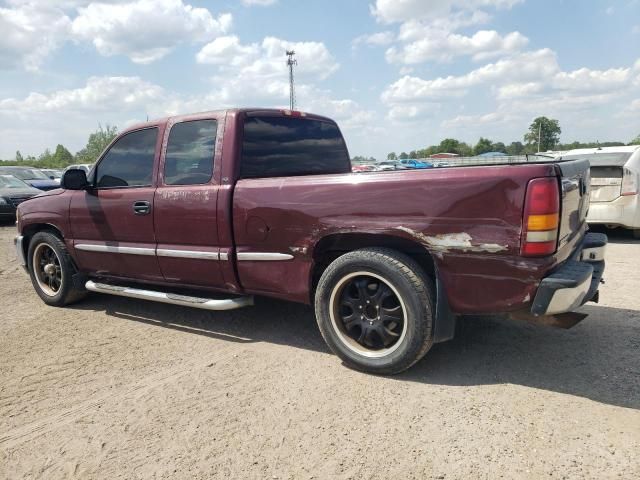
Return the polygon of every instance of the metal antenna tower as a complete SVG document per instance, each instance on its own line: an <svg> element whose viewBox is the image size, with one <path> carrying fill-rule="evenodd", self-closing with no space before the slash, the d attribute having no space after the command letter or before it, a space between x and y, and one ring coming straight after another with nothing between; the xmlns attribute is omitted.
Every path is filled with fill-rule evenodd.
<svg viewBox="0 0 640 480"><path fill-rule="evenodd" d="M287 64L289 68L290 95L290 110L295 110L295 96L294 75L294 68L293 70L294 65L297 65L297 60L294 58L295 52L294 50L287 50L286 54L288 58L287 60Z"/></svg>

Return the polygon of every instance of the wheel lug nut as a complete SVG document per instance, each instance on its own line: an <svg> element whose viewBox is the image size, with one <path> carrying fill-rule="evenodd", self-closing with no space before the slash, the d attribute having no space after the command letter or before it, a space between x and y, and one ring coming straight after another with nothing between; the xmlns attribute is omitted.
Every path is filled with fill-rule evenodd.
<svg viewBox="0 0 640 480"><path fill-rule="evenodd" d="M361 320L364 320L364 316L361 316Z"/></svg>

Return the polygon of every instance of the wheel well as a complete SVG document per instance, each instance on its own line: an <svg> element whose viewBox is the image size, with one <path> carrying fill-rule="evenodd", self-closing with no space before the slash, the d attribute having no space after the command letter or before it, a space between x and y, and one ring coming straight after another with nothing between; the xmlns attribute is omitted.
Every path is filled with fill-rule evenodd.
<svg viewBox="0 0 640 480"><path fill-rule="evenodd" d="M399 251L408 255L418 263L426 274L435 279L435 267L433 258L430 253L425 247L418 243L404 238L383 234L351 233L329 235L320 240L314 249L313 255L314 265L311 277L310 294L312 304L317 285L322 274L329 264L342 255L354 250L371 247L384 247Z"/></svg>
<svg viewBox="0 0 640 480"><path fill-rule="evenodd" d="M28 251L30 242L32 237L36 234L40 232L49 232L57 236L61 239L64 239L62 232L56 227L50 224L31 224L23 228L22 234L24 237L23 245L25 257L26 258Z"/></svg>

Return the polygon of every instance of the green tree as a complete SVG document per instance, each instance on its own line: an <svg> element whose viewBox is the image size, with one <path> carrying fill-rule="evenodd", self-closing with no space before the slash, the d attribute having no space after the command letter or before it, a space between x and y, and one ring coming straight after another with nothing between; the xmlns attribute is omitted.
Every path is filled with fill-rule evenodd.
<svg viewBox="0 0 640 480"><path fill-rule="evenodd" d="M107 124L104 129L101 124L98 126L98 130L90 134L86 146L76 154L75 159L76 163L94 163L100 155L117 134L117 127Z"/></svg>
<svg viewBox="0 0 640 480"><path fill-rule="evenodd" d="M402 152L399 156L399 159L404 160L404 159L408 159L409 157L409 156L406 152Z"/></svg>
<svg viewBox="0 0 640 480"><path fill-rule="evenodd" d="M40 167L44 168L53 166L53 156L50 150L47 147L43 153L39 155L37 159L38 165Z"/></svg>
<svg viewBox="0 0 640 480"><path fill-rule="evenodd" d="M23 162L24 160L22 155L20 151L18 151L20 150L16 151L16 162Z"/></svg>
<svg viewBox="0 0 640 480"><path fill-rule="evenodd" d="M66 149L62 144L58 144L55 151L53 155L53 166L64 167L73 163L73 156L68 149Z"/></svg>
<svg viewBox="0 0 640 480"><path fill-rule="evenodd" d="M474 155L479 155L488 152L492 151L492 141L486 138L480 137L480 138L476 144L473 148L473 151Z"/></svg>
<svg viewBox="0 0 640 480"><path fill-rule="evenodd" d="M397 160L398 157L397 156L395 152L391 152L387 154L387 160Z"/></svg>
<svg viewBox="0 0 640 480"><path fill-rule="evenodd" d="M492 144L492 150L490 151L498 152L507 153L505 144L502 142L496 142Z"/></svg>
<svg viewBox="0 0 640 480"><path fill-rule="evenodd" d="M519 141L515 141L510 143L510 145L506 147L505 152L509 155L521 155L524 153L525 149L524 145L520 142Z"/></svg>
<svg viewBox="0 0 640 480"><path fill-rule="evenodd" d="M473 149L467 144L456 139L448 138L441 141L440 145L438 146L439 152L444 153L453 153L457 154L461 156L473 156Z"/></svg>
<svg viewBox="0 0 640 480"><path fill-rule="evenodd" d="M640 133L638 136L629 143L629 145L640 145Z"/></svg>
<svg viewBox="0 0 640 480"><path fill-rule="evenodd" d="M409 157L411 159L415 159L419 158L416 150L412 150L411 152L410 150Z"/></svg>
<svg viewBox="0 0 640 480"><path fill-rule="evenodd" d="M524 140L529 146L533 146L540 151L552 150L559 141L561 130L558 120L552 119L542 116L536 118L531 124L528 131L524 136Z"/></svg>

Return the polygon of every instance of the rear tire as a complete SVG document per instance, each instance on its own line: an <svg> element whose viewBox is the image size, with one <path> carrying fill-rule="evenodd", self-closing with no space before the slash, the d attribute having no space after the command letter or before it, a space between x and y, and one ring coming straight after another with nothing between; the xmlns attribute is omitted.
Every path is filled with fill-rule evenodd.
<svg viewBox="0 0 640 480"><path fill-rule="evenodd" d="M76 270L64 242L55 234L48 232L40 232L35 234L29 243L27 259L28 268L32 283L36 292L46 304L61 307L76 302L86 296L86 291L75 288L73 284L73 276Z"/></svg>
<svg viewBox="0 0 640 480"><path fill-rule="evenodd" d="M420 360L433 345L434 307L433 282L413 259L399 252L384 248L368 248L351 252L341 256L328 266L320 278L315 297L316 318L322 335L330 349L350 367L366 372L378 374L394 374L404 371Z"/></svg>
<svg viewBox="0 0 640 480"><path fill-rule="evenodd" d="M639 239L640 241L640 229L635 229L633 230L632 231L632 235L634 239Z"/></svg>

